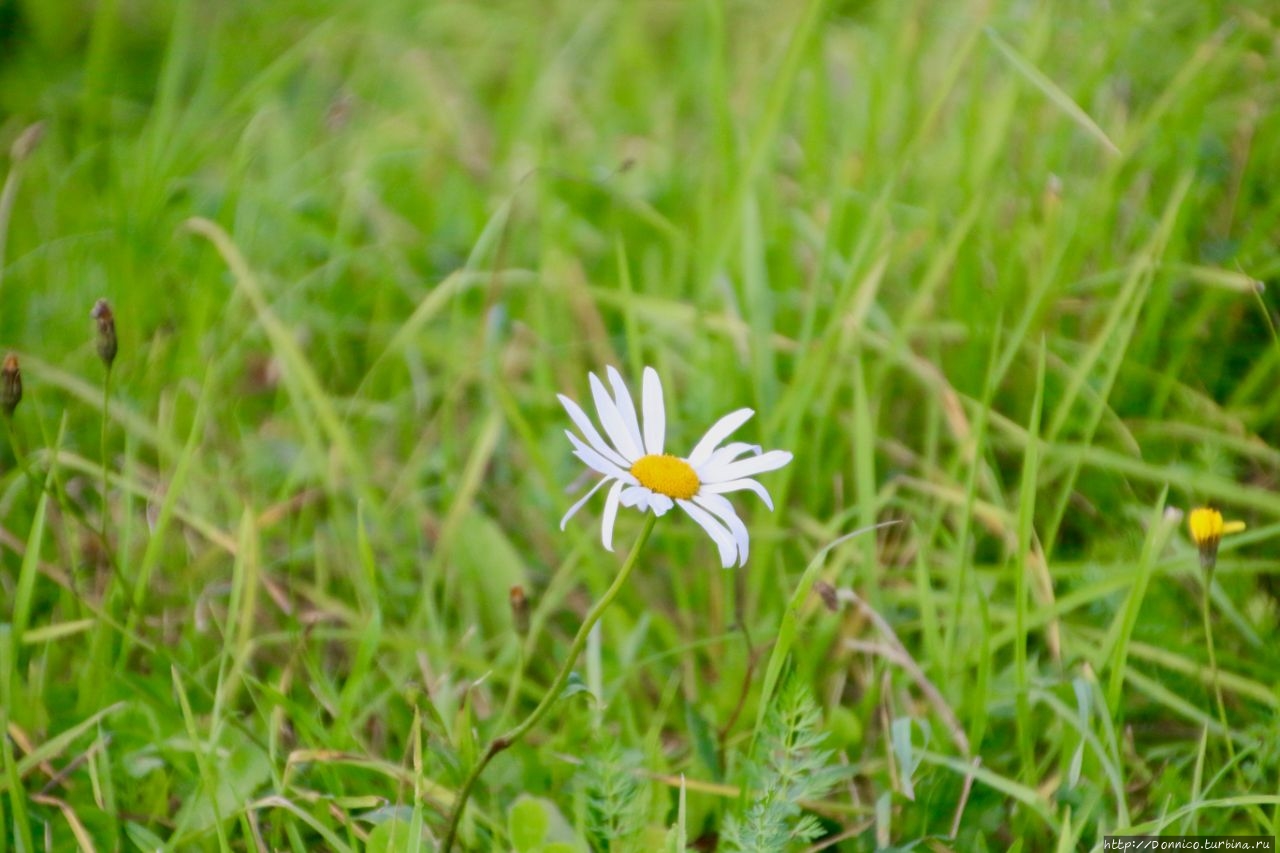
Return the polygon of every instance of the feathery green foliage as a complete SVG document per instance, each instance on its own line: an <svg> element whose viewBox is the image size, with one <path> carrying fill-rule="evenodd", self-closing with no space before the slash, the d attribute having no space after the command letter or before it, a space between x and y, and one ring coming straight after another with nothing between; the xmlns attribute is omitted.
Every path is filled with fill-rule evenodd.
<svg viewBox="0 0 1280 853"><path fill-rule="evenodd" d="M822 748L827 737L821 726L821 712L801 682L789 678L784 684L767 714L753 753L743 764L744 806L740 813L726 816L722 838L727 850L743 853L760 853L790 851L821 836L823 829L816 816L803 813L803 801L820 801L840 782L850 777L848 770L832 764L833 751Z"/></svg>
<svg viewBox="0 0 1280 853"><path fill-rule="evenodd" d="M649 824L651 789L639 774L643 769L643 756L634 750L625 750L616 740L597 746L595 752L587 758L578 781L586 795L588 832L594 849L616 853L645 850L643 834Z"/></svg>

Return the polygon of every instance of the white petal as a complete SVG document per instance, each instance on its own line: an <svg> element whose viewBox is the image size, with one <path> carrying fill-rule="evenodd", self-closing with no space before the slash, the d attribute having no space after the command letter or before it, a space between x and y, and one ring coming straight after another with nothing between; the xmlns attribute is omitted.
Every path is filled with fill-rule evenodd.
<svg viewBox="0 0 1280 853"><path fill-rule="evenodd" d="M621 494L621 502L622 506L630 508L640 506L647 503L648 495L653 494L648 488L643 486L634 485L625 489Z"/></svg>
<svg viewBox="0 0 1280 853"><path fill-rule="evenodd" d="M678 500L677 504L710 535L718 547L723 568L731 568L736 563L737 549L733 535L718 521L708 512L689 501Z"/></svg>
<svg viewBox="0 0 1280 853"><path fill-rule="evenodd" d="M617 479L635 480L627 470L619 467L596 451L589 447L570 431L566 429L565 433L575 448L575 455L589 467L601 474Z"/></svg>
<svg viewBox="0 0 1280 853"><path fill-rule="evenodd" d="M708 460L720 442L724 440L751 417L755 413L750 408L743 408L724 416L711 427L695 447L688 457L689 463L696 469Z"/></svg>
<svg viewBox="0 0 1280 853"><path fill-rule="evenodd" d="M702 482L699 493L721 494L744 490L750 490L760 496L770 510L774 509L770 494L766 488L756 480L745 478L715 483Z"/></svg>
<svg viewBox="0 0 1280 853"><path fill-rule="evenodd" d="M640 436L640 429L635 407L628 389L619 372L613 366L607 366L607 374L614 391L614 398L616 405L630 436L635 440L639 450L643 453Z"/></svg>
<svg viewBox="0 0 1280 853"><path fill-rule="evenodd" d="M709 511L726 524L734 537L738 553L738 566L745 565L749 551L749 534L745 525L737 514L732 504L719 494L704 494L696 497L692 501Z"/></svg>
<svg viewBox="0 0 1280 853"><path fill-rule="evenodd" d="M624 458L632 463L644 454L639 445L639 436L631 434L620 413L614 400L598 377L593 374L588 374L598 415L607 435Z"/></svg>
<svg viewBox="0 0 1280 853"><path fill-rule="evenodd" d="M617 451L604 441L586 414L576 402L564 395L556 395L577 427L582 433L587 442L599 453L623 468L629 467L629 463Z"/></svg>
<svg viewBox="0 0 1280 853"><path fill-rule="evenodd" d="M649 506L659 518L674 506L673 500L667 496L657 493L653 493L649 500Z"/></svg>
<svg viewBox="0 0 1280 853"><path fill-rule="evenodd" d="M612 537L615 519L617 514L620 492L624 484L618 480L610 490L607 497L602 522L602 543L607 551L613 552Z"/></svg>
<svg viewBox="0 0 1280 853"><path fill-rule="evenodd" d="M665 408L661 381L656 371L651 367L645 367L643 374L642 401L644 428L644 440L646 449L649 454L658 455L663 454L665 438Z"/></svg>
<svg viewBox="0 0 1280 853"><path fill-rule="evenodd" d="M775 450L761 455L717 466L704 466L704 470L698 471L699 478L705 482L717 483L751 476L783 467L792 460L793 454L787 451Z"/></svg>
<svg viewBox="0 0 1280 853"><path fill-rule="evenodd" d="M707 461L703 464L703 468L717 467L735 460L749 451L758 456L763 452L762 446L741 442L733 442L715 450Z"/></svg>
<svg viewBox="0 0 1280 853"><path fill-rule="evenodd" d="M598 482L581 498L575 503L571 507L563 517L560 523L560 530L564 531L568 520L605 484L610 482L610 478L606 477Z"/></svg>

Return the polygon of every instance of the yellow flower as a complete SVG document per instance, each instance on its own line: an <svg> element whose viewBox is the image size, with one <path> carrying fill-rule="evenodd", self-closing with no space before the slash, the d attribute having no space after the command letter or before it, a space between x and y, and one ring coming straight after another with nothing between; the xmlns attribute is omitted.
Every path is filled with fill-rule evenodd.
<svg viewBox="0 0 1280 853"><path fill-rule="evenodd" d="M1193 541L1199 550L1202 568L1212 569L1215 564L1219 544L1222 536L1243 531L1247 525L1241 521L1224 521L1221 511L1208 507L1199 507L1191 510L1188 519L1189 532Z"/></svg>

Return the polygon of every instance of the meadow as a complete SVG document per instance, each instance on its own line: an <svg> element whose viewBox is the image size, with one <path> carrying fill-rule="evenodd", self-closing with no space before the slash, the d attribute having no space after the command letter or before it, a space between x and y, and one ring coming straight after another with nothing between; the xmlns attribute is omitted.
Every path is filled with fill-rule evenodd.
<svg viewBox="0 0 1280 853"><path fill-rule="evenodd" d="M337 2L0 0L0 355L15 354L23 383L0 448L0 850L425 851L440 849L467 779L493 740L542 706L546 713L483 771L460 818L454 851L1091 851L1109 834L1259 834L1280 832L1280 589L1274 552L1280 529L1280 340L1276 332L1280 270L1280 13L1270 2L956 0ZM603 489L560 529L561 516L599 479L574 458L562 394L596 415L589 378L614 366L640 402L644 367L662 377L669 452L684 455L723 414L753 408L733 439L795 456L760 478L774 509L749 491L727 495L751 534L746 565L724 570L716 543L685 513L654 516L620 508L610 552L602 546ZM1247 529L1224 537L1212 572L1188 532L1190 510L1209 505ZM611 602L558 687L582 620L604 596ZM114 358L90 310L104 297L114 314Z"/></svg>

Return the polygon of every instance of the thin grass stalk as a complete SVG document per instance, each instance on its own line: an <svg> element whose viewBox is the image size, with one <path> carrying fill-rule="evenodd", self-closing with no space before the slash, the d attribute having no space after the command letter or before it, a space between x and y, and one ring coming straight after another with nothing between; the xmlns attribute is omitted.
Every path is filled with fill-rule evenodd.
<svg viewBox="0 0 1280 853"><path fill-rule="evenodd" d="M1039 355L1035 394L1031 410L1023 461L1017 525L1017 553L1015 561L1015 638L1014 642L1015 710L1022 779L1034 778L1035 759L1029 694L1030 680L1028 666L1028 599L1027 576L1035 542L1034 519L1040 455L1041 429L1045 382L1045 345L1042 340Z"/></svg>
<svg viewBox="0 0 1280 853"><path fill-rule="evenodd" d="M1227 750L1228 760L1232 775L1241 791L1248 791L1251 787L1245 778L1236 754L1231 731L1226 714L1220 676L1213 639L1210 607L1213 576L1216 565L1216 551L1212 558L1204 564L1204 580L1202 600L1202 616L1214 698L1217 712ZM1248 810L1256 822L1259 831L1269 824L1259 804L1249 804Z"/></svg>
<svg viewBox="0 0 1280 853"><path fill-rule="evenodd" d="M108 491L109 487L108 474L108 453L107 444L108 422L108 412L112 371L109 363L104 374L100 432L101 474L101 503L100 534L103 547L109 554L108 526L109 510Z"/></svg>
<svg viewBox="0 0 1280 853"><path fill-rule="evenodd" d="M29 483L33 482L26 455L21 445L11 415L4 418L11 450L25 480Z"/></svg>

